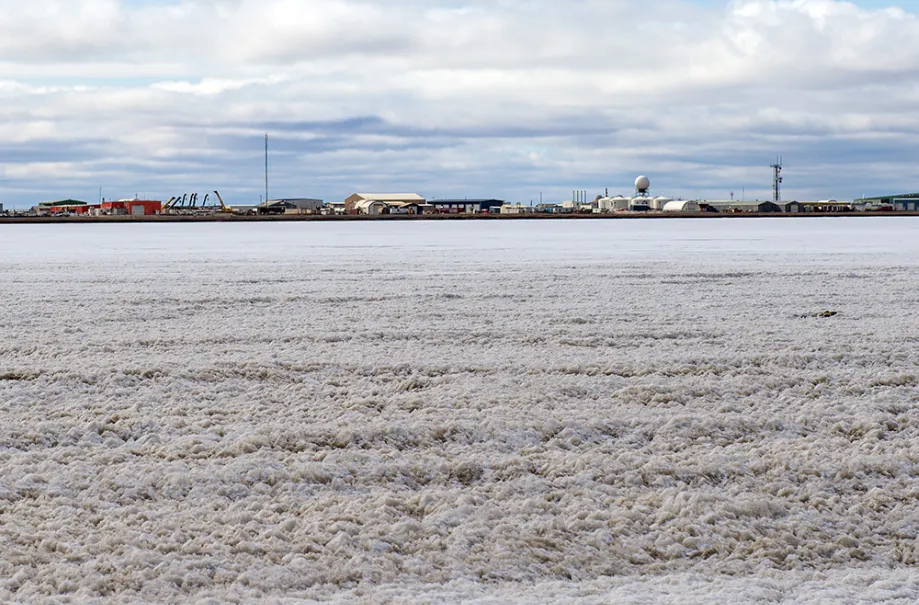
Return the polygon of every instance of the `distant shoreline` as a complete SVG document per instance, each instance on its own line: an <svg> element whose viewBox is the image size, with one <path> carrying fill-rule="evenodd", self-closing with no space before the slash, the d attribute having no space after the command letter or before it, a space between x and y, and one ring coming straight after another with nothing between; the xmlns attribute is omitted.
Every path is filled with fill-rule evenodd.
<svg viewBox="0 0 919 605"><path fill-rule="evenodd" d="M158 223L194 223L207 222L230 223L264 222L339 222L390 221L431 221L482 220L491 221L514 220L636 220L659 219L663 220L690 219L809 218L919 217L919 212L886 212L869 212L821 213L815 212L793 213L647 213L569 214L528 213L524 214L442 214L408 215L263 215L258 216L217 214L211 215L154 215L142 216L120 215L99 216L33 217L22 216L0 217L0 224L39 224Z"/></svg>

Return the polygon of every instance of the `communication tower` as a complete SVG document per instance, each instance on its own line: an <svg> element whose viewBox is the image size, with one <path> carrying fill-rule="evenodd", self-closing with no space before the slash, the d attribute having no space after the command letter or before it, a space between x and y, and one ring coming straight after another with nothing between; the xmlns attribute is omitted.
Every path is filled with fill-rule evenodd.
<svg viewBox="0 0 919 605"><path fill-rule="evenodd" d="M269 140L267 132L265 135L265 203L267 208L268 202L269 170Z"/></svg>
<svg viewBox="0 0 919 605"><path fill-rule="evenodd" d="M783 177L781 176L783 168L782 162L782 158L778 157L775 164L771 165L773 172L773 183L774 203L778 204L781 199L781 185L783 181Z"/></svg>

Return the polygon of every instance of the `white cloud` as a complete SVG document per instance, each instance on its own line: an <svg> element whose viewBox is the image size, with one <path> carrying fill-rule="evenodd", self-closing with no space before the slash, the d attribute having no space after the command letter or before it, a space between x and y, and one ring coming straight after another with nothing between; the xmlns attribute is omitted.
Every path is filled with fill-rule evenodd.
<svg viewBox="0 0 919 605"><path fill-rule="evenodd" d="M46 152L62 165L59 175L67 187L96 185L82 180L95 170L115 188L162 187L164 197L176 188L206 186L219 177L223 190L251 198L260 189L260 134L269 129L274 143L273 178L288 193L341 197L358 188L408 187L439 196L486 194L528 200L535 186L560 195L574 187L623 189L637 170L652 172L667 194L716 196L743 187L768 195L768 161L778 153L787 157L789 196L843 198L863 192L853 168L869 159L894 165L900 180L889 187L915 189L918 118L914 113L919 72L919 19L897 8L865 9L836 0L739 0L715 11L677 0L574 1L365 2L354 0L207 0L131 5L115 0L0 2L0 57L0 111L14 118L1 129L4 201L28 201L48 188ZM823 171L798 180L794 172L820 165ZM83 155L64 159L54 154L65 148Z"/></svg>
<svg viewBox="0 0 919 605"><path fill-rule="evenodd" d="M169 82L159 82L153 85L152 88L169 92L198 95L213 96L232 91L236 91L250 86L278 84L287 81L288 77L281 75L274 75L266 78L246 79L241 80L214 78L206 78L197 83L185 81Z"/></svg>

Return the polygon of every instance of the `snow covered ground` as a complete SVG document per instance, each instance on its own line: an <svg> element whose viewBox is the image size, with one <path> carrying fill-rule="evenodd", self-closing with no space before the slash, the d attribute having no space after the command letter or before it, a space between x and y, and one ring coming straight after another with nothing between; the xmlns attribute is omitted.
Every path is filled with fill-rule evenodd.
<svg viewBox="0 0 919 605"><path fill-rule="evenodd" d="M240 602L309 603L916 603L919 592L919 251L919 220L904 218L280 224L0 225L0 603Z"/></svg>

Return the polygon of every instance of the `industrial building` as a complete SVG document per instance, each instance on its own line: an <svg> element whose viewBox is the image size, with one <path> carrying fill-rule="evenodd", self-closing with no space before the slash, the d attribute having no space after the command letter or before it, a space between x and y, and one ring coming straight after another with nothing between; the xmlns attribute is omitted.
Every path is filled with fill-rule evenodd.
<svg viewBox="0 0 919 605"><path fill-rule="evenodd" d="M263 214L319 214L323 206L323 201L319 199L307 198L286 198L284 199L270 200L257 206L258 213Z"/></svg>
<svg viewBox="0 0 919 605"><path fill-rule="evenodd" d="M415 193L356 193L345 199L345 212L349 214L360 214L377 215L388 214L391 207L415 204L421 205L426 203L425 198Z"/></svg>
<svg viewBox="0 0 919 605"><path fill-rule="evenodd" d="M563 202L562 204L544 203L537 204L534 208L534 212L544 214L570 214L575 210L570 204L570 202Z"/></svg>
<svg viewBox="0 0 919 605"><path fill-rule="evenodd" d="M32 208L33 212L40 215L58 215L62 214L75 215L122 215L145 216L161 214L162 202L157 200L138 200L134 199L113 201L104 201L98 204L92 204L78 200L68 199L64 200L42 202Z"/></svg>
<svg viewBox="0 0 919 605"><path fill-rule="evenodd" d="M851 212L857 209L852 203L830 199L831 200L811 201L793 201L788 203L783 206L784 212L789 213L830 213ZM867 209L862 206L862 210Z"/></svg>
<svg viewBox="0 0 919 605"><path fill-rule="evenodd" d="M412 193L378 194L370 193L358 193L347 198L344 203L344 212L350 214L382 215L447 214L462 214L499 213L505 202L501 200L486 198L466 199L446 199L425 201L425 197Z"/></svg>
<svg viewBox="0 0 919 605"><path fill-rule="evenodd" d="M515 215L520 214L530 214L535 212L535 207L531 206L526 206L522 204L516 203L518 204L505 204L500 207L500 214L511 214Z"/></svg>
<svg viewBox="0 0 919 605"><path fill-rule="evenodd" d="M733 200L729 201L721 200L706 201L707 206L720 212L735 213L780 213L784 211L783 207L771 201L741 201Z"/></svg>
<svg viewBox="0 0 919 605"><path fill-rule="evenodd" d="M76 214L87 214L91 205L87 202L71 199L64 199L66 200L44 201L31 209L37 214L58 214L64 212Z"/></svg>
<svg viewBox="0 0 919 605"><path fill-rule="evenodd" d="M444 199L440 200L431 200L426 203L437 213L460 214L491 213L500 213L501 209L505 202L503 200L491 199Z"/></svg>
<svg viewBox="0 0 919 605"><path fill-rule="evenodd" d="M100 205L91 207L91 213L98 214L145 216L157 215L161 213L162 209L162 202L158 200L148 200L124 199L116 201L103 201ZM98 208L98 212L93 211Z"/></svg>
<svg viewBox="0 0 919 605"><path fill-rule="evenodd" d="M378 200L369 199L367 200L357 200L350 208L350 213L355 214L380 215L389 214L393 205L397 205L408 204L412 202L389 202Z"/></svg>
<svg viewBox="0 0 919 605"><path fill-rule="evenodd" d="M907 211L919 211L919 193L908 193L898 195L871 197L864 197L853 201L853 205L865 207L865 209L878 210Z"/></svg>
<svg viewBox="0 0 919 605"><path fill-rule="evenodd" d="M575 204L574 209L579 212L590 211L597 213L622 212L628 211L635 212L663 211L668 204L674 200L665 196L653 197L650 193L651 181L646 175L637 177L634 184L635 190L633 197L618 195L612 197L608 195L599 197L592 202ZM698 208L693 209L688 205L681 205L682 210L669 210L669 212L699 212Z"/></svg>

